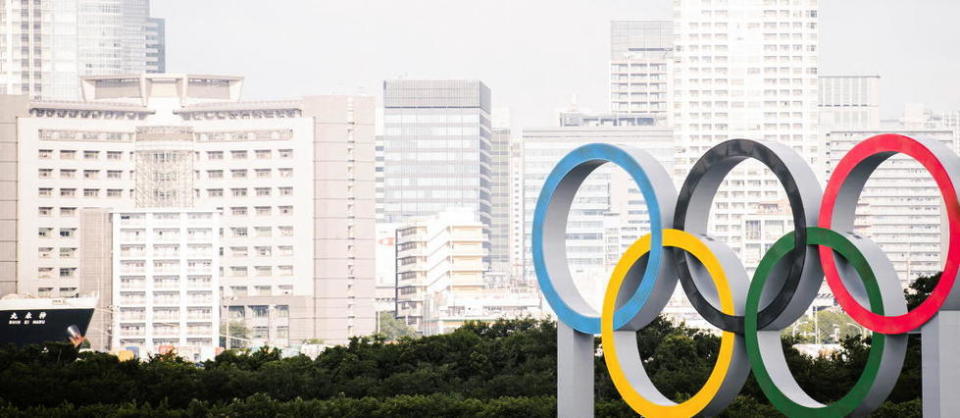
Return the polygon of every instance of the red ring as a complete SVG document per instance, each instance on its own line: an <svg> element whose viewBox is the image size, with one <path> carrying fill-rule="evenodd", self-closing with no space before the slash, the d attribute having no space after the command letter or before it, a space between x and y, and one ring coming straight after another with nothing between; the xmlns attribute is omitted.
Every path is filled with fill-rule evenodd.
<svg viewBox="0 0 960 418"><path fill-rule="evenodd" d="M947 259L940 279L931 293L919 306L903 315L893 316L878 315L865 308L848 292L839 276L831 248L819 247L821 261L827 282L837 301L853 320L873 331L885 334L902 334L918 328L932 318L944 304L954 284L960 264L960 205L951 178L939 159L925 146L912 138L894 134L885 134L872 137L856 145L841 159L829 180L822 200L819 218L819 227L831 229L833 211L838 194L850 172L865 159L882 152L896 152L908 155L922 164L935 180L944 200L949 222L949 239Z"/></svg>

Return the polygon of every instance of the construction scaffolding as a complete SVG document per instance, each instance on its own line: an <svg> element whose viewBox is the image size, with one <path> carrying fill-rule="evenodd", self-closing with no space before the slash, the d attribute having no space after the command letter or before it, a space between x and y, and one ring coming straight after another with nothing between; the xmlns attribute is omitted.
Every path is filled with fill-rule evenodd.
<svg viewBox="0 0 960 418"><path fill-rule="evenodd" d="M169 207L188 208L194 206L194 164L195 158L194 143L194 134L191 127L173 126L152 126L137 128L135 159L135 205L139 208L165 208Z"/></svg>

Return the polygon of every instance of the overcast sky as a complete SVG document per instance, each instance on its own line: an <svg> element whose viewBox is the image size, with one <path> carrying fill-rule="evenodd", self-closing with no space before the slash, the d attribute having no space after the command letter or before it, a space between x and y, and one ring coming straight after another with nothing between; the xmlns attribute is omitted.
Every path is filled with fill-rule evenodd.
<svg viewBox="0 0 960 418"><path fill-rule="evenodd" d="M379 95L382 80L393 78L472 78L484 80L493 90L494 107L510 107L515 127L554 125L554 110L566 106L574 95L580 107L600 111L606 110L609 21L615 19L653 19L670 17L670 0L301 0L153 0L153 16L166 18L167 72L245 75L245 99L287 98L313 94L342 93ZM882 78L882 116L898 116L905 102L920 102L938 110L960 109L960 0L821 0L821 74L879 74Z"/></svg>

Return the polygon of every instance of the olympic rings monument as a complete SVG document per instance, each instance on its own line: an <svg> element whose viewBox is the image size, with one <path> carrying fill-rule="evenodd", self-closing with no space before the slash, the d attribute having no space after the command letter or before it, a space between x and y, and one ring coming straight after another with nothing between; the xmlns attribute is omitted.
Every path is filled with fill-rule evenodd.
<svg viewBox="0 0 960 418"><path fill-rule="evenodd" d="M541 291L558 318L558 416L593 417L593 339L600 334L607 369L617 390L632 409L646 417L707 416L718 414L736 397L751 370L765 395L784 415L809 417L867 415L886 399L899 376L906 352L907 333L919 330L922 340L922 403L925 417L960 414L960 290L960 200L960 157L940 142L884 133L860 142L839 161L823 192L811 168L793 149L782 144L742 139L728 140L710 149L695 163L678 194L665 168L649 154L641 150L606 144L587 144L572 151L559 161L545 181L535 209L532 236L533 259ZM932 175L943 197L950 228L946 260L940 280L923 303L909 312L898 279L889 260L874 241L852 233L857 200L873 170L897 152L914 158ZM567 265L565 242L566 219L578 187L593 170L607 162L621 167L633 178L649 209L650 233L631 244L613 269L599 313L589 306L576 287ZM780 331L801 317L814 300L824 277L839 304L852 319L874 333L865 369L851 390L834 404L823 405L802 390L788 368L780 341ZM774 173L786 191L793 216L794 229L775 242L761 260L751 280L730 247L707 236L707 223L712 200L726 174L746 158L760 161ZM657 390L645 372L634 334L655 319L670 299L678 280L691 304L705 320L722 332L717 362L703 387L686 401L676 404Z"/></svg>

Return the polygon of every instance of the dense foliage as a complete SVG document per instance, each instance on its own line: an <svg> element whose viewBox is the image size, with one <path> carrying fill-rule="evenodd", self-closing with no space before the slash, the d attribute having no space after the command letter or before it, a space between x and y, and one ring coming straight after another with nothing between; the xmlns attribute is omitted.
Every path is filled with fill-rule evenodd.
<svg viewBox="0 0 960 418"><path fill-rule="evenodd" d="M314 359L303 356L282 359L278 351L265 349L250 352L231 350L206 363L194 364L173 356L158 356L143 362L121 361L110 354L78 351L69 344L50 344L22 348L0 347L0 416L215 416L252 417L281 415L354 417L367 416L555 416L556 323L526 319L485 324L472 322L450 334L419 338L401 337L393 343L382 337L353 339L348 345L330 348ZM699 390L713 366L719 342L717 337L660 319L636 335L650 378L663 393L679 401ZM819 401L828 402L842 397L860 375L869 349L869 340L853 336L841 340L845 351L821 359L804 356L790 347L795 341L785 336L786 357L800 385ZM912 339L903 372L889 400L874 416L920 416L920 342ZM607 376L602 357L595 358L597 416L632 416ZM724 414L728 416L777 416L751 377L733 405ZM916 283L911 305L922 299L923 287L930 287L935 278Z"/></svg>

